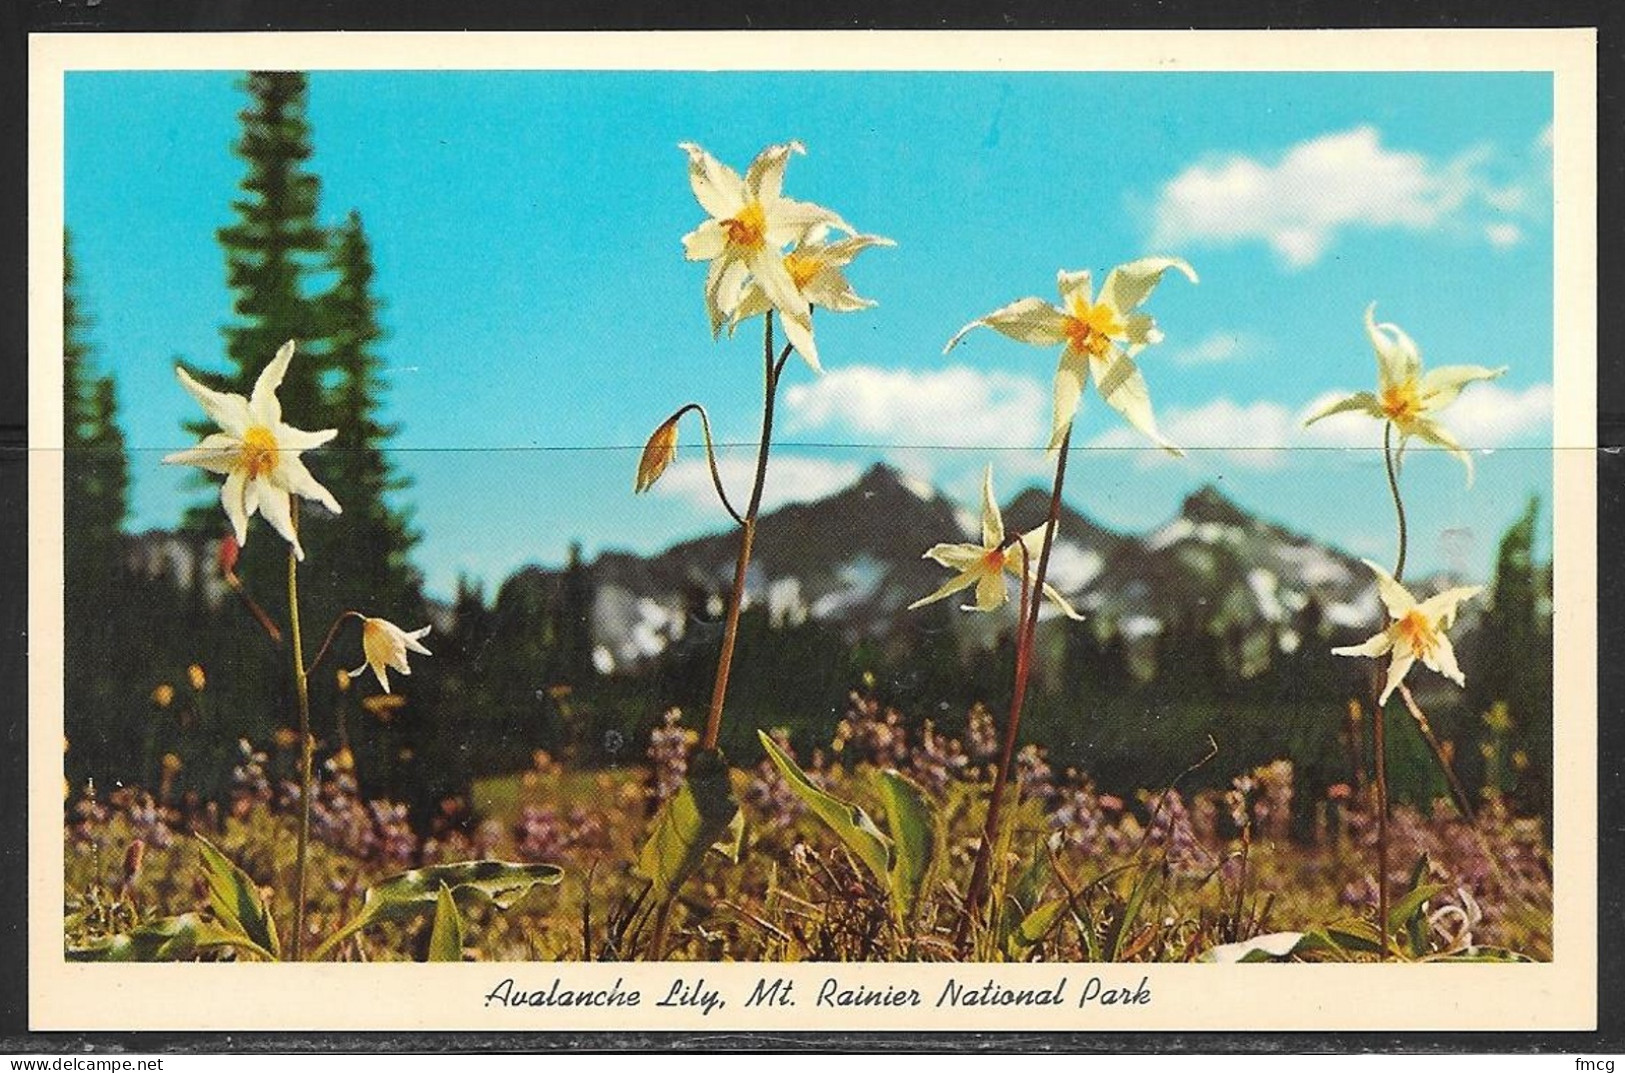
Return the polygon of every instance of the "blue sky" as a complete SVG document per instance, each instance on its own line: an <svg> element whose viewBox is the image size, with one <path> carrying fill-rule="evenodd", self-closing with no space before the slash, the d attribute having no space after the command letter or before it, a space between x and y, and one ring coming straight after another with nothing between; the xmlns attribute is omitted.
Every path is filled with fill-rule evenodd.
<svg viewBox="0 0 1625 1073"><path fill-rule="evenodd" d="M1092 396L1080 413L1068 500L1113 527L1141 530L1164 522L1193 488L1211 481L1253 511L1358 553L1391 558L1393 530L1375 423L1352 415L1302 433L1297 418L1321 396L1373 387L1376 371L1360 318L1369 301L1418 340L1426 364L1508 364L1504 379L1468 389L1444 420L1477 454L1477 484L1437 451L1413 451L1403 472L1417 567L1487 575L1499 535L1533 492L1549 501L1552 367L1551 84L1547 74L346 73L312 75L310 105L324 222L360 210L374 247L399 468L416 481L405 495L425 536L417 559L439 595L463 573L492 585L524 562L559 563L569 543L650 551L724 523L692 448L649 496L631 495L637 452L649 431L682 402L702 401L713 416L740 499L760 411L760 328L712 342L702 302L704 266L684 262L680 238L702 220L677 142L694 140L741 171L765 144L799 138L808 154L791 159L784 188L898 244L863 254L849 275L876 309L817 319L822 378L796 362L785 383L768 503L825 495L884 458L972 506L988 460L1002 496L1048 479L1043 452L1056 354L980 331L945 358L941 346L962 324L1021 296L1055 297L1055 273L1161 253L1189 259L1202 282L1168 278L1149 303L1167 337L1140 360L1164 430L1190 454L1168 461ZM215 229L228 222L243 164L230 151L245 96L226 73L82 72L67 76L66 212L99 361L117 376L133 461L133 529L172 525L200 492L188 473L159 466L160 454L189 444L180 426L197 415L171 372L175 357L223 369L221 328L232 316Z"/></svg>

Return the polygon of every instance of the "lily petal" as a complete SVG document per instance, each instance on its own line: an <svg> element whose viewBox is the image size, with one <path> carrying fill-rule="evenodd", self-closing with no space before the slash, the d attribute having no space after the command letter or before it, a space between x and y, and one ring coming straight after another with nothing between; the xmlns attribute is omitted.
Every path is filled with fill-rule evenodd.
<svg viewBox="0 0 1625 1073"><path fill-rule="evenodd" d="M295 352L295 341L289 340L280 347L277 353L262 371L256 380L249 402L249 407L258 424L274 430L281 422L281 406L276 394L283 381L287 369Z"/></svg>
<svg viewBox="0 0 1625 1073"><path fill-rule="evenodd" d="M1103 399L1135 427L1164 449L1177 457L1183 455L1183 451L1166 440L1157 429L1152 409L1148 387L1132 359L1124 353L1114 352L1102 368L1099 363L1094 366L1096 383Z"/></svg>
<svg viewBox="0 0 1625 1073"><path fill-rule="evenodd" d="M753 161L747 170L744 180L746 196L767 205L780 200L783 176L790 153L805 154L805 149L799 141L791 141L786 143L767 147Z"/></svg>
<svg viewBox="0 0 1625 1073"><path fill-rule="evenodd" d="M1400 619L1417 607L1417 603L1408 590L1381 566L1367 558L1361 560L1376 576L1379 597L1387 610L1390 617L1395 620Z"/></svg>
<svg viewBox="0 0 1625 1073"><path fill-rule="evenodd" d="M1458 664L1449 638L1441 634L1432 650L1422 657L1424 664L1460 686L1465 687L1465 677Z"/></svg>
<svg viewBox="0 0 1625 1073"><path fill-rule="evenodd" d="M764 248L750 253L747 262L750 273L771 303L787 318L799 318L806 321L811 311L806 300L791 277L778 250Z"/></svg>
<svg viewBox="0 0 1625 1073"><path fill-rule="evenodd" d="M1421 364L1419 353L1414 343L1406 333L1396 325L1389 323L1376 323L1374 316L1376 302L1368 306L1365 316L1366 331L1376 353L1379 366L1379 380L1382 387L1402 384L1418 375Z"/></svg>
<svg viewBox="0 0 1625 1073"><path fill-rule="evenodd" d="M1472 486L1475 477L1473 460L1468 452L1448 433L1437 423L1424 417L1410 423L1407 431L1424 441L1440 447L1462 462L1467 472L1466 482L1468 487Z"/></svg>
<svg viewBox="0 0 1625 1073"><path fill-rule="evenodd" d="M1058 448L1073 420L1080 405L1083 387L1087 380L1088 356L1074 351L1069 348L1062 352L1055 379L1051 437L1046 449L1053 450Z"/></svg>
<svg viewBox="0 0 1625 1073"><path fill-rule="evenodd" d="M183 387L200 405L209 419L224 432L240 439L254 422L248 401L241 395L213 390L198 382L182 368L177 365L176 374Z"/></svg>
<svg viewBox="0 0 1625 1073"><path fill-rule="evenodd" d="M787 339L798 354L802 357L815 373L823 372L818 356L810 319L786 314L781 317L781 323Z"/></svg>
<svg viewBox="0 0 1625 1073"><path fill-rule="evenodd" d="M1374 658L1378 658L1391 650L1393 643L1388 631L1384 630L1358 645L1350 646L1336 647L1331 650L1334 655Z"/></svg>
<svg viewBox="0 0 1625 1073"><path fill-rule="evenodd" d="M232 526L234 536L239 546L246 546L249 512L246 506L246 494L247 476L245 471L237 470L228 473L226 480L222 484L220 496L223 508Z"/></svg>
<svg viewBox="0 0 1625 1073"><path fill-rule="evenodd" d="M944 599L978 582L980 576L975 572L965 572L954 577L930 595L911 603L907 609L911 610Z"/></svg>
<svg viewBox="0 0 1625 1073"><path fill-rule="evenodd" d="M1419 387L1424 409L1437 410L1451 404L1466 386L1474 382L1491 380L1502 376L1507 370L1506 365L1496 369L1474 365L1440 366L1429 371L1422 376Z"/></svg>
<svg viewBox="0 0 1625 1073"><path fill-rule="evenodd" d="M957 544L939 543L926 551L922 557L936 562L945 567L956 570L965 570L985 558L986 549L975 545L961 543Z"/></svg>
<svg viewBox="0 0 1625 1073"><path fill-rule="evenodd" d="M1148 257L1119 266L1111 271L1101 289L1101 300L1109 303L1119 314L1127 314L1143 303L1160 282L1165 272L1170 269L1178 270L1193 284L1199 281L1193 268L1181 259L1165 257Z"/></svg>
<svg viewBox="0 0 1625 1073"><path fill-rule="evenodd" d="M854 229L833 211L815 204L782 197L767 208L765 240L769 246L781 247L804 239L817 228L832 228L852 235Z"/></svg>
<svg viewBox="0 0 1625 1073"><path fill-rule="evenodd" d="M744 185L735 171L712 156L696 144L684 142L679 145L689 156L689 177L692 189L701 206L712 216L718 219L729 219L739 212L745 205Z"/></svg>
<svg viewBox="0 0 1625 1073"><path fill-rule="evenodd" d="M712 218L706 220L682 239L686 259L692 261L711 260L722 255L727 247L727 233L719 220Z"/></svg>
<svg viewBox="0 0 1625 1073"><path fill-rule="evenodd" d="M1418 607L1430 620L1438 623L1442 629L1448 629L1453 626L1461 603L1476 596L1484 591L1482 586L1450 588L1421 602Z"/></svg>
<svg viewBox="0 0 1625 1073"><path fill-rule="evenodd" d="M338 434L338 430L332 429L313 431L299 430L286 425L279 425L274 428L273 433L281 452L301 452L322 446L334 439Z"/></svg>
<svg viewBox="0 0 1625 1073"><path fill-rule="evenodd" d="M985 612L995 610L1006 603L1009 599L1008 590L1002 571L989 571L980 575L976 585L975 609Z"/></svg>
<svg viewBox="0 0 1625 1073"><path fill-rule="evenodd" d="M1346 412L1361 412L1384 420L1384 414L1375 395L1370 392L1358 392L1343 398L1332 401L1318 408L1302 421L1305 427L1335 414Z"/></svg>
<svg viewBox="0 0 1625 1073"><path fill-rule="evenodd" d="M260 511L273 528L292 546L296 559L302 561L305 557L292 519L289 493L286 489L261 481L252 482L251 487L260 487L259 498Z"/></svg>
<svg viewBox="0 0 1625 1073"><path fill-rule="evenodd" d="M1415 656L1407 652L1402 654L1396 649L1390 662L1385 687L1378 701L1379 706L1385 706L1392 693L1404 678L1415 660Z"/></svg>
<svg viewBox="0 0 1625 1073"><path fill-rule="evenodd" d="M1063 300L1069 303L1075 299L1085 305L1092 304L1092 275L1089 269L1074 271L1060 270L1057 276L1057 289Z"/></svg>
<svg viewBox="0 0 1625 1073"><path fill-rule="evenodd" d="M944 349L944 353L951 351L969 331L977 327L989 327L1010 338L1036 346L1052 346L1065 342L1068 319L1062 311L1043 299L1030 297L1010 304L968 324L952 337Z"/></svg>
<svg viewBox="0 0 1625 1073"><path fill-rule="evenodd" d="M342 508L327 488L320 484L311 474L299 458L284 456L281 460L278 470L279 483L289 491L307 499L319 502L330 512L337 515L342 513Z"/></svg>
<svg viewBox="0 0 1625 1073"><path fill-rule="evenodd" d="M991 464L985 468L981 522L982 530L982 541L984 549L994 549L1001 546L1005 537L1005 532L1001 514L993 490Z"/></svg>
<svg viewBox="0 0 1625 1073"><path fill-rule="evenodd" d="M1134 349L1162 342L1163 335L1156 325L1154 318L1149 315L1141 313L1134 313L1123 317L1124 333L1123 337Z"/></svg>
<svg viewBox="0 0 1625 1073"><path fill-rule="evenodd" d="M205 437L197 446L167 455L162 459L162 463L198 466L218 474L230 473L240 457L241 442L225 433L212 433Z"/></svg>

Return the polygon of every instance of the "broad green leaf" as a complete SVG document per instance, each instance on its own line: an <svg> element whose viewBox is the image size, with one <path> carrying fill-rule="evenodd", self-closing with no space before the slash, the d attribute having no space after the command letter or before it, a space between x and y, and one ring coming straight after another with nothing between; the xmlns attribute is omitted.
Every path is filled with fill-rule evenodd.
<svg viewBox="0 0 1625 1073"><path fill-rule="evenodd" d="M1367 953L1379 953L1382 949L1381 938L1375 927L1366 921L1348 921L1335 925L1328 926L1323 933L1327 940L1341 949Z"/></svg>
<svg viewBox="0 0 1625 1073"><path fill-rule="evenodd" d="M717 750L696 753L683 787L663 804L651 826L650 833L639 854L635 871L651 883L650 893L658 902L671 899L715 844L732 836L736 848L743 829L738 806L733 798L726 761Z"/></svg>
<svg viewBox="0 0 1625 1073"><path fill-rule="evenodd" d="M258 887L248 875L221 851L201 835L194 835L202 851L210 894L210 907L223 928L243 936L275 957L280 957L280 946L274 921L262 898Z"/></svg>
<svg viewBox="0 0 1625 1073"><path fill-rule="evenodd" d="M1051 932L1067 907L1068 901L1064 898L1057 898L1041 905L1029 912L1009 933L1006 939L1006 955L1012 960L1021 960Z"/></svg>
<svg viewBox="0 0 1625 1073"><path fill-rule="evenodd" d="M836 833L847 846L864 864L882 886L890 887L892 843L861 807L832 796L813 784L795 762L764 732L759 731L758 735L768 756L803 804Z"/></svg>
<svg viewBox="0 0 1625 1073"><path fill-rule="evenodd" d="M69 961L110 962L142 962L191 960L204 950L229 946L269 962L278 959L241 934L206 919L195 912L161 919L141 926L126 934L109 937L81 947L69 948L66 953Z"/></svg>
<svg viewBox="0 0 1625 1073"><path fill-rule="evenodd" d="M1392 906L1388 919L1388 926L1390 933L1403 928L1408 930L1413 921L1420 918L1424 904L1445 890L1445 884L1425 883L1410 890ZM1416 953L1426 952L1417 949Z"/></svg>
<svg viewBox="0 0 1625 1073"><path fill-rule="evenodd" d="M437 908L443 886L464 907L489 903L502 911L511 907L538 885L557 885L564 871L553 864L521 864L492 860L478 860L414 869L383 880L366 891L360 913L331 936L311 956L316 961L349 936L375 923L413 919Z"/></svg>
<svg viewBox="0 0 1625 1073"><path fill-rule="evenodd" d="M1042 840L1035 840L1029 863L1018 875L1000 904L998 915L998 942L1007 955L1014 957L1011 953L1015 948L1015 933L1026 918L1039 904L1050 877L1050 862Z"/></svg>
<svg viewBox="0 0 1625 1073"><path fill-rule="evenodd" d="M1307 936L1300 932L1282 932L1256 936L1250 939L1216 946L1205 952L1199 960L1206 962L1231 963L1249 963L1281 960L1303 950Z"/></svg>
<svg viewBox="0 0 1625 1073"><path fill-rule="evenodd" d="M888 770L880 774L879 787L894 850L888 876L889 891L893 910L899 923L906 927L911 923L938 859L941 841L935 810L925 790L896 771Z"/></svg>
<svg viewBox="0 0 1625 1073"><path fill-rule="evenodd" d="M438 895L434 921L428 945L427 958L428 962L462 962L464 940L462 917L450 888L442 884Z"/></svg>

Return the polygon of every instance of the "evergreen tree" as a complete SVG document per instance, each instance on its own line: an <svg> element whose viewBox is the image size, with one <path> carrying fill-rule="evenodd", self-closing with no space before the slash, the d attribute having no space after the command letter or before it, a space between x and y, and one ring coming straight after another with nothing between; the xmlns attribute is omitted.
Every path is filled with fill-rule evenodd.
<svg viewBox="0 0 1625 1073"><path fill-rule="evenodd" d="M310 127L306 119L307 78L301 72L252 72L240 83L252 100L239 116L243 130L233 149L247 163L240 196L231 203L238 219L216 233L226 255L228 285L235 295L236 322L223 328L230 368L224 373L202 372L199 378L211 386L248 396L257 377L282 344L291 339L297 342L300 356L292 363L277 395L292 425L311 430L336 427L334 410L324 397L321 384L331 365L322 339L319 303L308 294L308 285L328 247L328 234L317 223L319 180L304 167L312 152ZM246 553L238 569L256 592L276 591L285 567L281 554ZM214 538L226 530L218 505L212 498L189 514L186 527L203 538ZM301 501L301 540L308 553L321 545L325 524L309 525L306 519L326 514L318 504ZM216 430L209 423L198 420L187 427L200 436ZM336 565L312 555L314 571L331 572ZM341 504L346 503L345 491L334 489Z"/></svg>
<svg viewBox="0 0 1625 1073"><path fill-rule="evenodd" d="M1551 768L1553 763L1552 710L1553 655L1549 597L1545 594L1543 571L1534 561L1533 553L1540 501L1532 496L1523 515L1508 529L1500 544L1490 604L1483 617L1480 636L1468 675L1469 701L1475 714L1490 713L1498 703L1504 704L1511 731L1492 744L1517 755L1502 759L1513 763L1517 797L1524 809L1550 818L1552 798Z"/></svg>
<svg viewBox="0 0 1625 1073"><path fill-rule="evenodd" d="M107 779L133 776L121 763L129 758L135 735L127 688L130 670L122 639L126 573L123 564L122 528L127 512L128 467L123 436L116 422L116 391L111 376L96 376L86 333L90 322L80 307L74 258L64 235L63 498L65 596L64 600L65 724L70 743L69 770L76 784L88 775Z"/></svg>
<svg viewBox="0 0 1625 1073"><path fill-rule="evenodd" d="M334 426L341 430L341 440L322 459L323 476L341 497L345 510L342 523L312 534L312 544L341 569L321 575L336 588L322 594L324 607L359 609L394 619L418 621L422 613L421 579L410 562L410 553L420 537L410 526L408 512L391 504L389 497L411 483L393 470L385 450L399 427L379 420L385 383L375 345L385 336L377 317L382 304L372 293L374 270L371 250L359 213L352 211L335 236L328 264L337 276L333 288L322 296L322 332L330 346L328 358L337 375L332 411Z"/></svg>
<svg viewBox="0 0 1625 1073"><path fill-rule="evenodd" d="M557 643L557 666L554 676L560 683L575 686L586 684L595 674L592 658L591 613L594 595L590 571L582 559L580 543L572 542L569 548L568 560L560 582L559 598L555 606L555 621L552 631Z"/></svg>

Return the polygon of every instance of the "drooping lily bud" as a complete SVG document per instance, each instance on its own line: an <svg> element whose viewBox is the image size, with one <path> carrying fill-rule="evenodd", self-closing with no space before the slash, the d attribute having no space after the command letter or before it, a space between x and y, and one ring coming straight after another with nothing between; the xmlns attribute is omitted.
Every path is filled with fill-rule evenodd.
<svg viewBox="0 0 1625 1073"><path fill-rule="evenodd" d="M675 458L678 441L678 429L679 415L674 415L656 429L647 442L640 459L635 486L636 494L646 491L654 484Z"/></svg>

